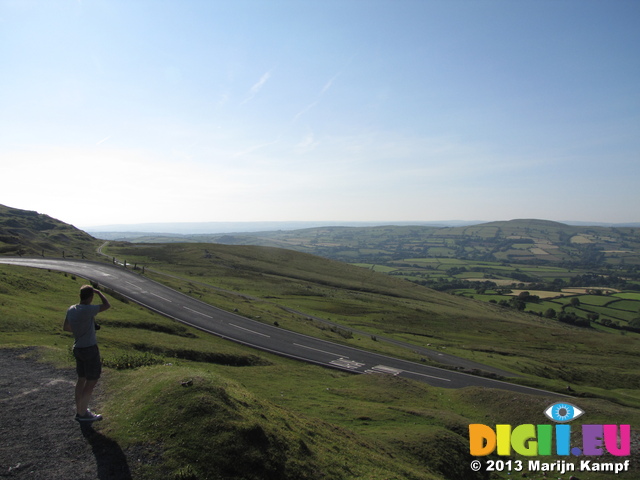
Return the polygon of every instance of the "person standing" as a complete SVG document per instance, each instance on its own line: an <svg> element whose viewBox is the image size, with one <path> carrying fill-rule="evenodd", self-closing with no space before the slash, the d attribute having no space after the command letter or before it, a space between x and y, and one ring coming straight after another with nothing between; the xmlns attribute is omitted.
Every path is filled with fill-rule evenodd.
<svg viewBox="0 0 640 480"><path fill-rule="evenodd" d="M107 298L98 290L89 285L83 285L80 290L80 303L69 307L66 314L63 329L73 333L75 341L73 347L73 351L76 362L76 369L78 377L77 383L75 388L76 420L80 422L90 422L102 420L102 416L91 412L88 407L94 388L100 377L102 368L100 355L97 343L96 330L100 328L95 324L95 316L111 307ZM98 295L102 303L101 305L92 305L94 295Z"/></svg>

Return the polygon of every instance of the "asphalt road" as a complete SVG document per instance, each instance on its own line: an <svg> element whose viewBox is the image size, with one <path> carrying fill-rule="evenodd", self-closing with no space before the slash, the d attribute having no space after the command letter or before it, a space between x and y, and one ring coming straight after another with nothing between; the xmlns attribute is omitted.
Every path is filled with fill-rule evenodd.
<svg viewBox="0 0 640 480"><path fill-rule="evenodd" d="M141 305L163 315L206 332L258 349L323 366L359 373L396 375L427 383L433 386L449 388L475 387L496 388L521 393L551 396L565 396L560 394L412 362L326 341L255 321L214 307L119 266L87 261L39 258L0 258L0 263L62 271L88 279L108 288Z"/></svg>

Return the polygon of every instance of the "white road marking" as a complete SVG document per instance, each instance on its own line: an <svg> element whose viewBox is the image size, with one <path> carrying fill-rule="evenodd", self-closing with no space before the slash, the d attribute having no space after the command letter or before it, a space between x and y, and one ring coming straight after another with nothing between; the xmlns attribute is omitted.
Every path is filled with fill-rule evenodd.
<svg viewBox="0 0 640 480"><path fill-rule="evenodd" d="M213 318L213 317L198 311L197 311L185 306L183 306L183 308L188 310L192 312L209 318Z"/></svg>
<svg viewBox="0 0 640 480"><path fill-rule="evenodd" d="M420 373L406 370L405 370L402 372L407 373L421 376L449 382L452 380L444 378L443 378L425 374Z"/></svg>
<svg viewBox="0 0 640 480"><path fill-rule="evenodd" d="M126 283L140 290L142 290L142 288L138 285L131 282L125 280L125 284Z"/></svg>
<svg viewBox="0 0 640 480"><path fill-rule="evenodd" d="M330 362L332 364L349 369L356 369L361 367L365 365L364 363L360 363L355 361L344 359L346 358L339 358L341 359L334 360Z"/></svg>
<svg viewBox="0 0 640 480"><path fill-rule="evenodd" d="M259 335L269 338L270 338L270 335L268 335L243 327L233 324L229 323L229 325L246 331Z"/></svg>
<svg viewBox="0 0 640 480"><path fill-rule="evenodd" d="M389 374L395 376L403 372L403 370L395 368L382 365L378 365L371 368L372 372L373 371L376 373L380 373Z"/></svg>
<svg viewBox="0 0 640 480"><path fill-rule="evenodd" d="M339 354L322 350L304 345L300 344L294 343L294 345L304 348L320 352L329 354L331 355L340 356ZM342 357L347 359L350 357Z"/></svg>
<svg viewBox="0 0 640 480"><path fill-rule="evenodd" d="M96 273L100 275L106 277L108 277L113 276L97 267L94 271ZM57 265L53 264L54 267ZM79 273L78 275L80 275Z"/></svg>
<svg viewBox="0 0 640 480"><path fill-rule="evenodd" d="M172 303L172 301L166 298L156 294L152 292L150 292L148 293L157 297L170 303Z"/></svg>

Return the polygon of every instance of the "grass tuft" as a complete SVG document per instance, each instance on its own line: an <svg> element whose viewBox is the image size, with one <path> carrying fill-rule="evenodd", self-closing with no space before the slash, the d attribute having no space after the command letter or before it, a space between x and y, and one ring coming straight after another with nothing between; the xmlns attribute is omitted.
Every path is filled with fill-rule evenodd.
<svg viewBox="0 0 640 480"><path fill-rule="evenodd" d="M102 359L103 367L110 368L118 370L133 369L148 366L165 364L164 358L158 356L147 352L141 353L137 352L135 353L125 353L105 358Z"/></svg>

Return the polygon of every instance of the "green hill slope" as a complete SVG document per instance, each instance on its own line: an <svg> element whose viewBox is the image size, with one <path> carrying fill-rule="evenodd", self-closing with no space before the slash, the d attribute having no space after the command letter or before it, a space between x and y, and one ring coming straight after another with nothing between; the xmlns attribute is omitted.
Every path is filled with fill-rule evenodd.
<svg viewBox="0 0 640 480"><path fill-rule="evenodd" d="M545 423L542 412L551 400L482 389L446 390L393 377L370 375L354 376L251 350L179 325L122 300L101 317L100 339L106 365L103 433L151 462L139 465L139 478L189 479L194 478L364 478L487 479L487 472L471 473L466 429L469 423ZM589 412L588 422L637 424L640 384L638 358L639 336L632 333L597 333L429 289L362 268L293 251L259 247L200 244L141 244L111 243L106 252L139 267L137 272L160 280L202 300L264 322L368 349L422 359L413 351L385 346L375 336L383 335L519 373L523 383L564 392L570 382L577 398L570 400ZM78 289L86 280L54 272L0 265L0 342L4 345L39 345L49 358L70 367L69 336L59 329L66 305L76 302ZM38 214L17 212L13 237L24 248L50 241L53 231L73 233L77 230ZM82 237L81 247L93 245L94 239ZM344 328L329 328L319 320L328 320ZM366 331L369 335L348 334L350 328ZM636 478L637 470L619 478ZM48 228L35 228L41 220ZM511 478L497 472L495 478ZM609 477L595 474L593 480Z"/></svg>
<svg viewBox="0 0 640 480"><path fill-rule="evenodd" d="M489 472L471 472L467 430L470 423L498 424L548 423L542 412L552 399L477 388L456 390L442 389L396 377L381 375L356 375L335 371L256 351L183 326L114 297L111 309L100 316L99 340L106 368L101 385L104 393L98 406L105 419L95 429L125 452L135 479L280 479L360 479L489 480ZM71 369L73 360L68 351L73 339L60 329L65 307L76 300L78 289L86 280L56 272L0 265L0 347L36 345L48 360ZM599 399L578 398L571 400L587 412L585 423L630 423L638 426L638 410ZM637 478L637 469L617 476L622 480ZM609 479L606 473L588 475L591 480ZM497 472L490 478L507 480L507 472ZM69 398L71 422L72 391Z"/></svg>
<svg viewBox="0 0 640 480"><path fill-rule="evenodd" d="M88 234L70 225L53 218L47 215L32 211L23 210L0 205L0 255L35 255L77 257L92 254L100 242Z"/></svg>
<svg viewBox="0 0 640 480"><path fill-rule="evenodd" d="M486 303L440 292L366 269L289 250L259 247L206 244L115 244L107 246L107 252L130 264L145 265L147 275L222 308L299 332L368 349L399 355L414 361L425 361L420 355L408 349L390 350L390 346L376 340L378 336L388 337L438 352L447 353L522 375L518 381L548 389L565 390L568 382L593 394L636 398L640 383L637 354L640 336L634 333L596 334L588 330L570 326L551 320ZM329 328L323 319L344 328ZM350 334L351 328L369 335ZM163 272L173 277L158 276L152 272Z"/></svg>

